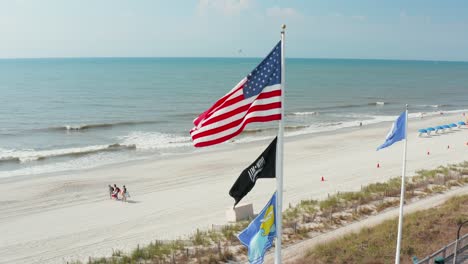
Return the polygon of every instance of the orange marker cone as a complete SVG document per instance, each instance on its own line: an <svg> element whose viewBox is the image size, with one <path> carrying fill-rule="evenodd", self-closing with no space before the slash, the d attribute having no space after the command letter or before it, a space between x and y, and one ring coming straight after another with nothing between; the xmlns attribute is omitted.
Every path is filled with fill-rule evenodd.
<svg viewBox="0 0 468 264"><path fill-rule="evenodd" d="M325 181L324 177L322 175L321 180L322 182Z"/></svg>

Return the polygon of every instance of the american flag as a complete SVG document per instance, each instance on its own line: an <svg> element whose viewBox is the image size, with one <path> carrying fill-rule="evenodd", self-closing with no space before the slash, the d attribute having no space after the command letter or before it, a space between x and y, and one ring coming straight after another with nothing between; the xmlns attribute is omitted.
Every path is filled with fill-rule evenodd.
<svg viewBox="0 0 468 264"><path fill-rule="evenodd" d="M203 147L218 144L226 141L236 136L241 133L247 124L255 122L267 122L281 119L281 40L267 56L247 77L242 80L228 93L220 99L211 107L193 121L195 126L191 129L190 133L195 147Z"/></svg>

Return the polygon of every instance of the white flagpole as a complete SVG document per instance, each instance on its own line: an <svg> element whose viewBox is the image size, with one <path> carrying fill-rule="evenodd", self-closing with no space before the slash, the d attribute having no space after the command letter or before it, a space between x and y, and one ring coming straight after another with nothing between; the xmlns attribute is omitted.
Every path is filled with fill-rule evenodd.
<svg viewBox="0 0 468 264"><path fill-rule="evenodd" d="M404 141L403 162L402 170L401 183L400 208L399 209L399 218L398 229L397 244L395 260L395 264L400 264L401 239L402 237L403 215L404 196L405 192L405 183L406 163L407 141L408 132L407 134L408 113L408 105L406 105L405 118L405 137Z"/></svg>
<svg viewBox="0 0 468 264"><path fill-rule="evenodd" d="M275 256L275 264L281 264L282 260L281 250L282 244L282 212L283 190L283 149L284 143L283 139L284 135L284 113L285 77L285 42L284 44L285 36L285 29L287 25L283 24L281 34L281 90L281 120L279 121L279 125L277 145L276 180L277 185L276 218L276 233Z"/></svg>

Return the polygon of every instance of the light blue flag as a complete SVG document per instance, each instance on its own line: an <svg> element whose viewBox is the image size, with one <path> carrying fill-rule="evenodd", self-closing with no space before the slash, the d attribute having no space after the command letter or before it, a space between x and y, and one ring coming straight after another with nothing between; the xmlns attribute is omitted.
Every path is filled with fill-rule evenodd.
<svg viewBox="0 0 468 264"><path fill-rule="evenodd" d="M393 124L391 129L386 138L385 142L380 146L376 149L379 150L385 148L393 144L406 138L406 131L405 127L406 123L406 111L401 114Z"/></svg>
<svg viewBox="0 0 468 264"><path fill-rule="evenodd" d="M238 238L242 244L244 244L248 249L248 259L251 264L259 264L263 263L265 253L268 249L272 247L273 240L276 236L276 191L270 200L267 204L254 220L250 223L248 227L241 232L238 236Z"/></svg>

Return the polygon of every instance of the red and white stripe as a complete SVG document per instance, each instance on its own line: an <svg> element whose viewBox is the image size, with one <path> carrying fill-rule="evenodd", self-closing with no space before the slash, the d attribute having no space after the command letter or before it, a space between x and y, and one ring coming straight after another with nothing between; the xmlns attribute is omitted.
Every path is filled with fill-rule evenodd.
<svg viewBox="0 0 468 264"><path fill-rule="evenodd" d="M234 87L231 91L220 99L211 107L194 120L195 127L191 129L190 133L195 147L203 147L218 144L226 141L236 136L241 133L247 124L255 122L267 122L281 119L281 84L274 85L265 87L258 95L244 99L243 88L248 78L244 78L241 82Z"/></svg>

